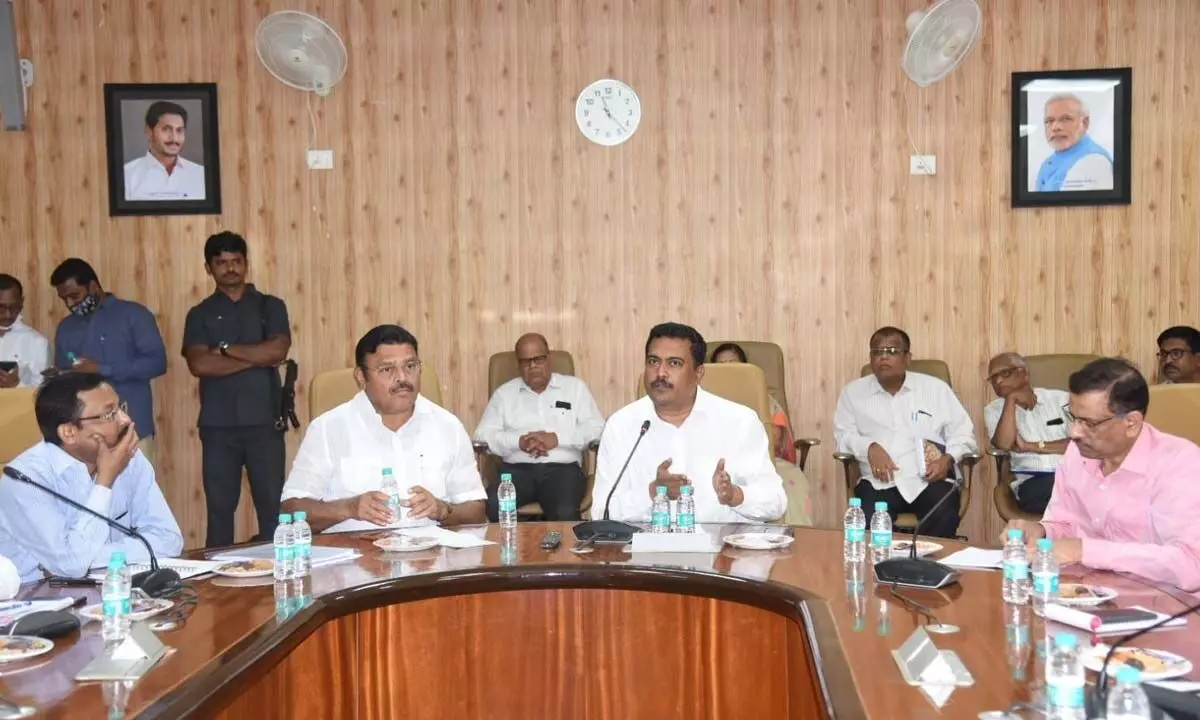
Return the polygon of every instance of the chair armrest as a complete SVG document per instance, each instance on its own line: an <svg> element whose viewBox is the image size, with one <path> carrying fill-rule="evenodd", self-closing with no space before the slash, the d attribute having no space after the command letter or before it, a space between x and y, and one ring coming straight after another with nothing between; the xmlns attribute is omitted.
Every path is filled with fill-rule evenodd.
<svg viewBox="0 0 1200 720"><path fill-rule="evenodd" d="M968 467L972 467L980 461L982 457L979 453L968 453L963 455L959 463L961 465Z"/></svg>
<svg viewBox="0 0 1200 720"><path fill-rule="evenodd" d="M476 455L481 455L489 453L489 445L485 442L479 442L477 441L472 443L473 450Z"/></svg>
<svg viewBox="0 0 1200 720"><path fill-rule="evenodd" d="M844 464L848 464L857 461L856 456L851 453L835 452L831 454L835 459Z"/></svg>
<svg viewBox="0 0 1200 720"><path fill-rule="evenodd" d="M599 446L599 439L595 439L588 443L586 447L586 451L598 452Z"/></svg>
<svg viewBox="0 0 1200 720"><path fill-rule="evenodd" d="M996 458L1008 457L1010 455L1010 451L998 448L991 446L985 452L990 456Z"/></svg>
<svg viewBox="0 0 1200 720"><path fill-rule="evenodd" d="M798 452L797 459L797 465L803 471L806 465L807 458L812 447L816 446L820 444L820 438L799 438L794 441L793 446Z"/></svg>

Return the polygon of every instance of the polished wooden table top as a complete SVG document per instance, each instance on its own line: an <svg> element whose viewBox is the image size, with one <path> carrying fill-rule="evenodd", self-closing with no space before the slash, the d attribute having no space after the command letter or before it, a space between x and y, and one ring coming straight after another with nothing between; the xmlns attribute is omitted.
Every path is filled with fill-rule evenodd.
<svg viewBox="0 0 1200 720"><path fill-rule="evenodd" d="M610 546L585 554L574 554L569 523L521 524L514 553L498 545L458 550L440 548L416 553L383 553L371 543L379 534L318 536L316 544L356 547L363 555L354 561L313 571L310 609L356 603L355 596L407 586L461 583L464 591L487 588L489 583L539 582L544 587L603 586L606 577L643 578L652 588L677 587L684 592L730 596L795 592L823 611L825 634L817 640L834 709L850 692L855 698L840 715L892 718L975 717L979 712L1004 709L1038 695L1042 673L1037 646L1047 637L1044 624L1027 611L1030 642L1015 646L1008 640L1021 634L1007 625L999 572L964 572L959 585L946 591L904 591L905 596L923 605L940 623L961 628L954 634L930 634L938 648L956 651L976 680L974 686L957 688L940 710L920 690L905 684L890 653L930 618L868 577L861 593L847 580L839 531L797 528L791 549L772 552L742 551L726 546L720 554L635 556ZM98 623L89 623L78 636L58 641L54 653L19 664L0 664L0 697L39 708L39 717L97 717L122 704L128 715L170 716L169 707L190 695L206 692L282 644L303 625L304 611L278 616L272 579L238 580L216 577L192 581L200 600L181 628L159 635L174 651L137 684L77 683L72 678L102 650ZM1192 598L1184 593L1136 578L1071 567L1063 573L1119 590L1118 606L1142 605L1167 614L1182 610ZM1139 644L1200 659L1200 622L1194 619L1184 628L1154 633ZM97 591L33 586L24 590L23 597L85 594L95 603ZM537 547L543 533L552 527L565 533L562 545L550 553ZM501 539L498 525L464 529L493 541ZM714 535L736 531L738 526L706 526ZM941 556L962 545L948 542Z"/></svg>

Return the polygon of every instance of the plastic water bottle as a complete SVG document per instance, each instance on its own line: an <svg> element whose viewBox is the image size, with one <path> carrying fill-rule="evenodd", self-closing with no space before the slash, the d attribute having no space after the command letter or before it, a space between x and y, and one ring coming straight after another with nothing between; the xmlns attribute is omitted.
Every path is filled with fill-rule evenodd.
<svg viewBox="0 0 1200 720"><path fill-rule="evenodd" d="M683 485L680 489L681 494L677 504L676 523L676 532L683 533L695 533L695 500L692 493L693 489L691 485Z"/></svg>
<svg viewBox="0 0 1200 720"><path fill-rule="evenodd" d="M867 606L865 588L865 579L866 575L865 560L861 558L855 561L848 561L844 563L844 575L846 587L846 593L848 608L853 618L853 632L860 632L865 625L865 618Z"/></svg>
<svg viewBox="0 0 1200 720"><path fill-rule="evenodd" d="M511 529L516 527L518 522L516 489L510 473L502 473L498 492L498 517L501 527Z"/></svg>
<svg viewBox="0 0 1200 720"><path fill-rule="evenodd" d="M514 526L513 528L501 528L501 534L500 553L502 565L511 565L516 564L519 558L517 530Z"/></svg>
<svg viewBox="0 0 1200 720"><path fill-rule="evenodd" d="M1059 596L1059 566L1052 549L1052 541L1046 537L1038 540L1036 554L1033 561L1031 570L1032 578L1032 599L1034 612L1040 616L1044 616L1046 605L1057 603Z"/></svg>
<svg viewBox="0 0 1200 720"><path fill-rule="evenodd" d="M131 587L126 570L124 552L118 551L111 554L102 585L102 638L105 643L118 643L128 637L131 621Z"/></svg>
<svg viewBox="0 0 1200 720"><path fill-rule="evenodd" d="M312 533L309 525L306 520L306 511L296 511L293 515L294 519L293 526L294 559L292 578L303 578L309 576L311 572Z"/></svg>
<svg viewBox="0 0 1200 720"><path fill-rule="evenodd" d="M1003 577L1002 594L1003 600L1007 603L1025 604L1029 601L1030 593L1028 557L1021 530L1014 528L1008 530L1008 538L1003 550Z"/></svg>
<svg viewBox="0 0 1200 720"><path fill-rule="evenodd" d="M273 538L274 550L274 580L283 581L293 578L294 543L293 532L290 514L285 513L278 516L278 525Z"/></svg>
<svg viewBox="0 0 1200 720"><path fill-rule="evenodd" d="M667 486L656 486L656 494L652 505L651 520L651 533L668 533L670 530L670 506L667 491Z"/></svg>
<svg viewBox="0 0 1200 720"><path fill-rule="evenodd" d="M1047 716L1052 720L1085 720L1085 677L1082 659L1077 649L1077 638L1071 633L1059 633L1054 638L1054 643L1046 663L1047 707Z"/></svg>
<svg viewBox="0 0 1200 720"><path fill-rule="evenodd" d="M1027 604L1004 604L1006 639L1006 657L1010 671L1010 675L1013 680L1019 682L1024 682L1027 676L1026 670L1032 649L1030 630L1030 610Z"/></svg>
<svg viewBox="0 0 1200 720"><path fill-rule="evenodd" d="M1141 673L1135 668L1128 666L1121 666L1116 675L1116 684L1110 691L1108 696L1106 717L1110 720L1149 720L1151 716L1150 704L1147 696L1141 686Z"/></svg>
<svg viewBox="0 0 1200 720"><path fill-rule="evenodd" d="M861 498L854 497L849 500L849 506L844 516L844 561L848 563L861 561L865 559L865 537L866 523L865 514L861 507Z"/></svg>
<svg viewBox="0 0 1200 720"><path fill-rule="evenodd" d="M276 616L278 622L283 622L290 618L293 613L292 592L293 589L292 584L286 581L276 579L273 585L274 589L274 593Z"/></svg>
<svg viewBox="0 0 1200 720"><path fill-rule="evenodd" d="M889 559L893 538L892 523L887 510L887 502L878 500L875 504L875 510L871 522L871 539L872 565Z"/></svg>
<svg viewBox="0 0 1200 720"><path fill-rule="evenodd" d="M402 498L399 486L390 467L386 467L382 469L381 487L381 492L388 497L388 507L392 517L392 522L398 521L402 515L403 509L401 502Z"/></svg>

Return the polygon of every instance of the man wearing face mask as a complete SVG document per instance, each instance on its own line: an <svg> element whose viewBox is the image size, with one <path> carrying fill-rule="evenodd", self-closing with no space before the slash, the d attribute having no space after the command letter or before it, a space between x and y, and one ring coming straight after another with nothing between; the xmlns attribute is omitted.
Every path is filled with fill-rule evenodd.
<svg viewBox="0 0 1200 720"><path fill-rule="evenodd" d="M0 274L0 388L35 387L41 383L43 372L50 366L50 353L49 342L41 333L22 322L23 300L23 286L17 278L7 274Z"/></svg>
<svg viewBox="0 0 1200 720"><path fill-rule="evenodd" d="M50 283L69 310L69 315L60 322L56 334L53 372L70 371L101 374L110 382L122 401L128 404L130 417L141 433L139 448L153 466L155 455L155 428L151 380L165 374L167 365L165 348L153 314L142 304L122 299L104 291L93 268L81 258L68 258L51 273Z"/></svg>
<svg viewBox="0 0 1200 720"><path fill-rule="evenodd" d="M137 432L113 386L99 374L74 372L48 378L36 397L35 414L44 439L17 457L10 465L31 479L125 525L138 528L159 557L177 556L182 548L182 534L155 481L154 470L137 447ZM141 542L27 484L5 477L0 480L0 553L14 562L24 583L40 579L44 571L57 576L81 577L91 568L105 565L114 550L124 551L132 564L150 560Z"/></svg>
<svg viewBox="0 0 1200 720"><path fill-rule="evenodd" d="M450 525L486 523L484 488L476 464L472 443L463 425L454 415L421 396L421 365L416 337L398 325L381 325L367 332L356 345L354 374L360 390L352 399L315 418L308 427L283 490L282 512L304 511L314 532L334 532L373 529L386 526L439 524ZM389 497L381 491L385 471L395 479L403 498L395 513L389 506Z"/></svg>

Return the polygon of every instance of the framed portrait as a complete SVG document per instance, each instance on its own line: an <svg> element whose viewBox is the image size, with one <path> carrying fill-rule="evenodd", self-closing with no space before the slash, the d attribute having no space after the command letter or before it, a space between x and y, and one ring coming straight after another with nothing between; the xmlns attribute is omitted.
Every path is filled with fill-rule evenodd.
<svg viewBox="0 0 1200 720"><path fill-rule="evenodd" d="M1131 200L1131 146L1132 68L1012 73L1012 203L1014 207L1030 207L1129 204Z"/></svg>
<svg viewBox="0 0 1200 720"><path fill-rule="evenodd" d="M217 94L216 85L212 83L192 84L104 84L107 146L107 168L110 216L217 214L221 212Z"/></svg>

